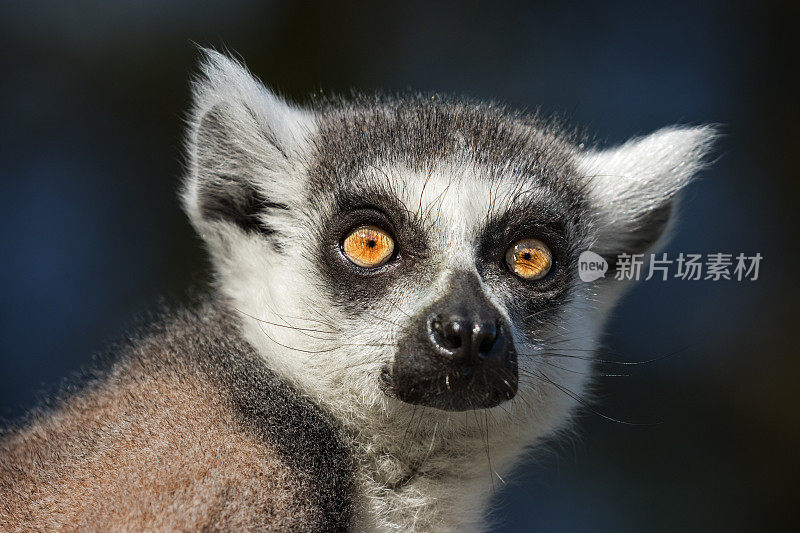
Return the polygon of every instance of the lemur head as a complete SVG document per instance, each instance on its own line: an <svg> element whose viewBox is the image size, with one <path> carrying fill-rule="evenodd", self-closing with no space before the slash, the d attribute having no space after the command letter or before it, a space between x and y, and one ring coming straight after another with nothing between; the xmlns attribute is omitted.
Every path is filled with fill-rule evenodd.
<svg viewBox="0 0 800 533"><path fill-rule="evenodd" d="M577 256L590 249L612 261L620 253L642 253L656 247L673 219L675 196L700 167L714 132L709 128L669 128L605 151L586 148L550 123L493 105L431 97L367 98L321 104L309 110L290 105L262 86L240 64L210 51L197 84L189 140L189 172L184 191L185 209L210 251L219 289L241 315L245 334L275 369L346 416L378 411L387 416L420 406L432 407L432 417L455 411L497 408L492 419L517 426L524 416L539 434L550 430L564 420L586 384L590 356L608 310L621 293L622 283L609 278L586 284L577 277Z"/></svg>

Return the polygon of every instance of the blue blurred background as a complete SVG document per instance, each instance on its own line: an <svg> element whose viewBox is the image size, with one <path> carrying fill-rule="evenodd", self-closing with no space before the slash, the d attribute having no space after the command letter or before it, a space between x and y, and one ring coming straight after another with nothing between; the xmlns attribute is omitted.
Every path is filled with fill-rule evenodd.
<svg viewBox="0 0 800 533"><path fill-rule="evenodd" d="M643 281L624 301L611 324L606 357L635 362L675 354L660 361L630 368L630 377L599 378L599 410L617 418L655 424L638 427L616 424L586 412L575 435L538 454L499 492L496 531L673 531L776 530L797 522L800 493L799 355L793 339L798 327L797 238L798 146L797 16L784 4L598 2L553 6L523 2L395 3L199 2L4 2L0 8L0 223L2 298L0 309L0 415L11 419L36 403L37 394L80 367L159 301L180 302L209 278L204 256L175 199L181 167L182 117L190 101L187 80L199 56L194 43L233 50L268 84L301 102L315 91L420 89L458 93L561 114L609 144L674 123L721 123L726 135L718 147L719 161L688 191L682 223L668 252L760 252L764 258L758 282Z"/></svg>

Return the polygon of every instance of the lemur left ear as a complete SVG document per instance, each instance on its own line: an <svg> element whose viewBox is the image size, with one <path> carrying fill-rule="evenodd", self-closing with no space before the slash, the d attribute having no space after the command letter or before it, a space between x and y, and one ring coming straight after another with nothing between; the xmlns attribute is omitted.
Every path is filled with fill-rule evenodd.
<svg viewBox="0 0 800 533"><path fill-rule="evenodd" d="M314 124L313 114L290 105L268 90L239 63L215 51L204 50L204 59L201 63L201 75L194 84L194 101L187 144L189 172L184 185L183 196L184 207L196 229L206 239L224 239L243 234L272 234L291 206L302 184L298 182L296 169L298 157Z"/></svg>
<svg viewBox="0 0 800 533"><path fill-rule="evenodd" d="M612 260L619 253L642 253L663 244L669 233L679 193L705 164L705 159L717 134L713 127L671 127L662 129L645 137L633 139L618 147L602 151L590 150L579 155L578 168L588 181L588 190L598 216L598 238L592 249Z"/></svg>

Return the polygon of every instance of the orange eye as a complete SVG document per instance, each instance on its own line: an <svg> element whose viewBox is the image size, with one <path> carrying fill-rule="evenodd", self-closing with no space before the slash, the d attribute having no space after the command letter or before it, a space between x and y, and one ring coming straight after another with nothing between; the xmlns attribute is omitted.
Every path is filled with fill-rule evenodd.
<svg viewBox="0 0 800 533"><path fill-rule="evenodd" d="M374 226L360 226L348 234L344 240L342 246L343 252L350 261L359 266L367 268L374 268L385 264L392 256L394 249L394 240L386 231Z"/></svg>
<svg viewBox="0 0 800 533"><path fill-rule="evenodd" d="M535 280L543 278L549 271L552 265L552 256L550 251L545 244L536 239L524 239L509 248L506 253L506 262L514 273L525 280Z"/></svg>

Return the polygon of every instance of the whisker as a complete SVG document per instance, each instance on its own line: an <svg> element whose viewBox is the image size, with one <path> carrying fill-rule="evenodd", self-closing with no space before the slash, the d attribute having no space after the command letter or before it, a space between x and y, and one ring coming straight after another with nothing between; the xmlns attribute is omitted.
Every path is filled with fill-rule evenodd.
<svg viewBox="0 0 800 533"><path fill-rule="evenodd" d="M308 328L304 328L285 324L281 324L261 319L234 307L235 310L240 313L259 322L277 327L281 327L298 331L305 332L325 333L332 334L339 333L336 331L326 331Z"/></svg>
<svg viewBox="0 0 800 533"><path fill-rule="evenodd" d="M655 423L640 423L621 420L605 414L597 410L587 401L576 393L568 388L555 382L544 374L527 371L524 374L547 382L566 395L570 397L580 404L589 412L609 421L629 426L644 427L650 427L659 424Z"/></svg>
<svg viewBox="0 0 800 533"><path fill-rule="evenodd" d="M582 372L577 370L566 368L546 360L542 360L541 363L560 370L575 374L582 375L594 376L603 377L630 377L630 374L614 374L591 372Z"/></svg>
<svg viewBox="0 0 800 533"><path fill-rule="evenodd" d="M617 361L606 359L602 359L589 356L584 356L547 351L536 354L530 353L520 353L520 355L530 357L541 357L543 358L550 357L590 361L602 364L608 364L626 366L635 366L651 364L655 363L659 361L673 357L690 348L687 346L661 356L642 361ZM592 352L592 350L574 350L579 351Z"/></svg>

